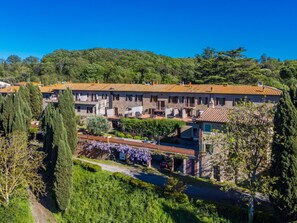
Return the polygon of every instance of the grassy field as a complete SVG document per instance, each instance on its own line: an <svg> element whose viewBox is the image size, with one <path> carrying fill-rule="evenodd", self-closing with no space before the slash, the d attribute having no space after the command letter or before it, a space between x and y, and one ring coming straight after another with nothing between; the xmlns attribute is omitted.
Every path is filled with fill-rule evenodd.
<svg viewBox="0 0 297 223"><path fill-rule="evenodd" d="M84 169L78 165L74 166L73 192L70 204L67 210L62 213L54 214L58 222L85 222L83 223L92 222L116 223L118 222L125 223L152 222L160 223L164 222L168 223L189 222L229 222L222 218L206 213L193 204L189 202L181 204L172 199L164 197L153 190L137 187L121 180L117 178L110 173L105 171L91 172Z"/></svg>
<svg viewBox="0 0 297 223"><path fill-rule="evenodd" d="M28 198L23 197L25 198L21 198L11 199L10 204L9 206L0 206L0 223L30 223L34 222L33 217L32 217L29 203Z"/></svg>

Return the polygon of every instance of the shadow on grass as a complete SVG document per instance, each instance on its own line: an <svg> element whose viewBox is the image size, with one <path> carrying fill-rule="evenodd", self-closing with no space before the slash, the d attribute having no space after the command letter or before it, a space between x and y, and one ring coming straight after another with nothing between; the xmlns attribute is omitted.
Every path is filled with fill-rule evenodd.
<svg viewBox="0 0 297 223"><path fill-rule="evenodd" d="M200 221L195 214L186 209L182 208L175 209L165 204L163 206L164 213L165 212L170 216L173 221L173 222L178 223L199 223L204 221Z"/></svg>

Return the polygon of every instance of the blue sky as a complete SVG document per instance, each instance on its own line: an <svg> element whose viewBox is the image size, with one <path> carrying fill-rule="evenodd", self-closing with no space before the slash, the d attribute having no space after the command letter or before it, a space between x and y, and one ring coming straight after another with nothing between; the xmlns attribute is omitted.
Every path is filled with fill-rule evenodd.
<svg viewBox="0 0 297 223"><path fill-rule="evenodd" d="M87 0L81 1L59 0L28 0L26 1L1 1L0 26L0 58L6 57L11 54L17 54L23 57L30 55L41 57L45 54L49 53L56 49L81 49L97 47L146 50L165 55L176 57L191 57L202 52L202 49L208 46L221 50L227 50L242 46L247 49L246 55L257 58L264 53L268 56L283 59L297 59L297 17L295 13L297 9L297 0L284 0L280 1L272 0L176 0Z"/></svg>

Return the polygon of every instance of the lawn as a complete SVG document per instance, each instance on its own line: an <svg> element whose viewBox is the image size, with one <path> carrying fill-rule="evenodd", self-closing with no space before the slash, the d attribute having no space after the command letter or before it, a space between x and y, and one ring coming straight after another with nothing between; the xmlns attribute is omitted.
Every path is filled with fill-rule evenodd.
<svg viewBox="0 0 297 223"><path fill-rule="evenodd" d="M1 205L0 208L0 223L30 223L34 222L32 215L31 216L31 211L28 199L29 198L26 197L22 198L15 198L11 199L10 204L9 206L5 206Z"/></svg>
<svg viewBox="0 0 297 223"><path fill-rule="evenodd" d="M158 223L199 222L228 222L228 221L215 215L211 215L198 208L197 205L188 202L184 203L180 203L170 198L166 198L158 192L152 189L142 188L126 182L108 172L103 171L95 172L90 172L78 165L74 165L73 191L71 200L69 206L65 212L56 214L55 215L57 222L85 222L83 223L94 222L115 223L119 222L123 223L154 222Z"/></svg>

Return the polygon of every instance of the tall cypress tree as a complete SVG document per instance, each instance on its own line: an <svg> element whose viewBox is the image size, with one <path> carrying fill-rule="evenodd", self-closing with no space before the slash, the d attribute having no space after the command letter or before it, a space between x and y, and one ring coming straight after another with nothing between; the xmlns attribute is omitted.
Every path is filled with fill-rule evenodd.
<svg viewBox="0 0 297 223"><path fill-rule="evenodd" d="M60 92L59 97L59 104L58 106L61 114L63 118L65 128L66 128L69 145L72 152L73 154L75 150L77 145L77 128L75 116L74 104L74 100L73 95L71 89L67 88L64 92Z"/></svg>
<svg viewBox="0 0 297 223"><path fill-rule="evenodd" d="M12 130L12 126L14 118L15 113L13 112L15 111L14 104L14 95L10 94L8 96L7 94L3 101L2 107L1 118L2 128L5 134L7 134L11 132Z"/></svg>
<svg viewBox="0 0 297 223"><path fill-rule="evenodd" d="M55 109L51 104L46 107L44 119L45 133L44 148L48 155L46 160L48 169L47 169L49 185L50 189L53 193L58 209L63 210L67 208L70 198L72 186L72 154L70 148L68 144L67 135L62 116L57 109Z"/></svg>
<svg viewBox="0 0 297 223"><path fill-rule="evenodd" d="M38 119L42 113L43 108L42 101L42 94L39 88L30 83L30 84L27 85L27 87L29 91L30 99L29 101L32 114L33 118Z"/></svg>
<svg viewBox="0 0 297 223"><path fill-rule="evenodd" d="M277 192L277 196L272 197L272 201L284 221L297 220L297 112L292 102L288 92L284 92L278 104L274 120L274 126L275 133L274 142L272 148L272 157L271 176L277 178L276 183L272 186Z"/></svg>

